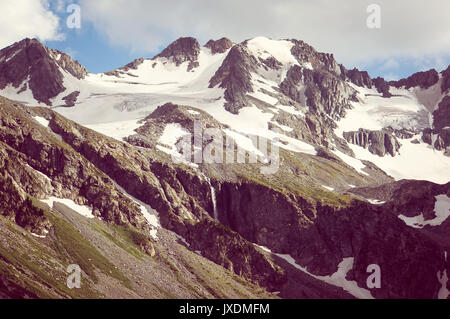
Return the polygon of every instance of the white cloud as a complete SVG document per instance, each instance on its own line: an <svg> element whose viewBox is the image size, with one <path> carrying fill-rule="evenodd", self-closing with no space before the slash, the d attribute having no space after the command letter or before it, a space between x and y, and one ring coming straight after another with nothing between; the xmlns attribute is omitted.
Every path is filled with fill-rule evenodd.
<svg viewBox="0 0 450 319"><path fill-rule="evenodd" d="M10 45L15 42L27 37L31 38L36 37L43 41L52 40L59 40L63 37L59 32L59 18L51 12L47 1L31 0L0 0L0 13L2 17L0 31L0 48Z"/></svg>
<svg viewBox="0 0 450 319"><path fill-rule="evenodd" d="M211 38L226 36L237 42L256 36L262 35L274 38L295 38L304 40L322 51L334 53L338 61L350 67L363 65L376 59L388 59L392 57L405 57L441 55L450 52L450 1L446 0L376 0L381 8L382 29L369 29L366 25L368 14L365 9L374 0L348 0L344 1L326 0L298 0L294 1L284 0L277 1L267 0L220 0L214 1L192 0L177 1L171 0L95 0L78 0L83 9L83 18L93 23L98 30L107 36L112 44L123 46L135 51L154 52L170 41L182 36L191 35L203 42Z"/></svg>
<svg viewBox="0 0 450 319"><path fill-rule="evenodd" d="M383 70L396 69L400 67L400 63L394 58L388 58L379 68Z"/></svg>

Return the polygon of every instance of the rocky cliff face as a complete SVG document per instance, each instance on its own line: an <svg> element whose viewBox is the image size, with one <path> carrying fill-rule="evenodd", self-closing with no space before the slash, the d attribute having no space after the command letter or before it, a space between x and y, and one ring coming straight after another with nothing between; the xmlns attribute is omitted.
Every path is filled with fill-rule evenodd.
<svg viewBox="0 0 450 319"><path fill-rule="evenodd" d="M330 275L337 271L338 265L345 257L354 257L353 269L348 275L349 279L357 280L359 287L365 287L367 265L377 264L381 267L383 275L382 288L372 291L373 295L380 298L424 298L435 296L440 286L435 274L446 267L442 249L432 241L424 238L421 234L409 228L400 220L390 212L390 207L377 207L357 201L350 206L342 209L312 204L304 199L293 196L286 196L276 192L264 190L262 186L249 183L240 184L222 184L218 196L219 214L221 222L229 226L249 240L268 247L275 253L288 254L294 257L298 264L307 267L308 271L318 275ZM418 269L417 276L412 284L409 275L405 274L405 269ZM420 260L415 258L416 253L425 258ZM400 260L393 256L403 256Z"/></svg>
<svg viewBox="0 0 450 319"><path fill-rule="evenodd" d="M8 158L18 158L22 166L9 164L9 160L6 160L6 168L9 175L14 177L15 181L24 192L38 199L44 199L48 196L71 199L82 205L89 205L93 207L93 214L110 222L121 224L128 223L139 228L148 229L145 220L139 210L137 205L124 195L115 191L113 183L91 163L69 148L56 135L33 119L26 111L2 98L1 103L2 108L0 122L0 139L5 151L11 154ZM30 177L24 176L23 166L30 167L30 171L34 171L34 178L41 182L32 189L29 187L34 184L29 182ZM42 115L52 120L51 113L47 112Z"/></svg>
<svg viewBox="0 0 450 319"><path fill-rule="evenodd" d="M444 96L438 105L437 109L432 113L433 123L433 128L429 128L424 130L422 136L422 140L427 143L431 145L438 150L445 150L446 154L450 155L450 96Z"/></svg>
<svg viewBox="0 0 450 319"><path fill-rule="evenodd" d="M227 102L224 107L232 113L238 114L239 109L245 106L247 101L246 94L254 91L251 82L251 72L256 70L257 61L248 51L244 45L235 45L230 51L222 64L210 81L209 87L212 88L218 86L225 89L225 98Z"/></svg>
<svg viewBox="0 0 450 319"><path fill-rule="evenodd" d="M341 66L341 75L343 79L347 79L351 82L361 87L365 87L372 88L372 80L369 75L366 71L361 71L356 68L355 68L351 70L346 70L345 67Z"/></svg>
<svg viewBox="0 0 450 319"><path fill-rule="evenodd" d="M349 143L357 145L369 150L372 153L379 156L384 156L387 154L394 156L399 152L401 145L398 141L396 137L390 132L386 130L376 131L372 131L364 129L360 129L359 131L353 132L344 132L344 137Z"/></svg>

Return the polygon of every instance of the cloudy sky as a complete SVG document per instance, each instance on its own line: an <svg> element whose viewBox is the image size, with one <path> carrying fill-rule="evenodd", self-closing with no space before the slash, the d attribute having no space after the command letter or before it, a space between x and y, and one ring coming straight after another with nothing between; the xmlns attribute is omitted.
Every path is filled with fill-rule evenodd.
<svg viewBox="0 0 450 319"><path fill-rule="evenodd" d="M0 10L2 17L0 32L0 48L26 37L37 37L50 47L59 49L72 55L93 72L107 71L123 65L138 57L151 57L174 40L182 36L194 36L202 43L210 39L226 36L236 43L260 35L272 38L295 38L304 40L320 51L333 53L338 61L348 68L356 67L367 70L373 76L382 75L390 80L431 68L442 70L450 64L450 0L291 0L217 0L213 1L193 0L0 0ZM76 3L81 7L82 29L71 29L67 27L67 8L70 3ZM381 10L381 28L368 28L366 21L372 12L366 12L370 4L377 4Z"/></svg>

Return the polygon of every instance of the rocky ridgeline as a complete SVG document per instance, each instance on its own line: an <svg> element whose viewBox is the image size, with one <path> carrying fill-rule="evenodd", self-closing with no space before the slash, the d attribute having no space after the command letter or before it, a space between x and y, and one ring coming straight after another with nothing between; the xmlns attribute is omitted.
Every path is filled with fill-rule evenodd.
<svg viewBox="0 0 450 319"><path fill-rule="evenodd" d="M388 84L397 88L405 87L407 89L414 87L419 87L423 89L427 89L438 82L439 78L438 72L434 69L430 69L432 70L422 72L418 72L412 75L407 78L396 81L390 81Z"/></svg>
<svg viewBox="0 0 450 319"><path fill-rule="evenodd" d="M225 109L232 113L238 114L239 110L247 105L247 93L253 92L252 79L251 72L256 72L256 67L259 63L254 56L250 54L245 46L241 44L239 44L232 47L223 63L211 79L209 86L211 88L218 86L221 88L225 89Z"/></svg>
<svg viewBox="0 0 450 319"><path fill-rule="evenodd" d="M297 102L304 103L318 114L326 114L337 118L345 115L345 108L350 107L349 101L354 100L355 91L346 84L340 76L340 67L336 62L331 54L320 53L302 41L294 40L288 40L294 43L291 52L301 65L310 64L313 69L294 65L288 71L287 76L280 85L279 90L288 97ZM248 40L233 46L222 64L210 81L210 87L218 86L225 89L226 109L231 112L237 114L240 109L249 104L247 94L254 91L252 83L252 73L257 73L261 70L270 70L279 71L283 65L272 56L266 59L256 58L248 48Z"/></svg>
<svg viewBox="0 0 450 319"><path fill-rule="evenodd" d="M16 105L5 99L1 98L0 124L0 140L3 152L7 152L9 157L5 157L5 168L9 176L11 176L23 192L38 199L44 199L52 196L71 199L81 205L88 205L92 207L94 215L112 223L123 224L129 224L145 231L149 231L149 227L138 206L127 197L116 190L114 185L107 176L82 156L69 147L47 128L40 124L20 106ZM50 122L56 116L49 109L34 109L36 115L47 117ZM16 159L13 164L12 159Z"/></svg>
<svg viewBox="0 0 450 319"><path fill-rule="evenodd" d="M37 39L25 39L0 51L0 89L4 89L6 86L11 85L21 91L28 89L32 91L35 99L40 102L51 105L51 99L66 91L63 81L63 75L60 70L61 68L80 80L87 75L86 69L77 62L72 60L69 56L61 52L44 47Z"/></svg>
<svg viewBox="0 0 450 319"><path fill-rule="evenodd" d="M133 70L137 70L138 68L145 60L144 58L140 58L133 61L122 67L112 71L105 72L104 74L110 76L115 76L120 78L120 75L124 75L125 74L131 76L135 76L128 71Z"/></svg>
<svg viewBox="0 0 450 319"><path fill-rule="evenodd" d="M233 42L227 38L226 39L225 37L218 40L209 40L205 45L205 47L210 48L212 54L219 54L224 53L233 46Z"/></svg>
<svg viewBox="0 0 450 319"><path fill-rule="evenodd" d="M198 59L200 52L200 46L197 40L191 37L181 38L172 43L165 49L159 54L152 59L165 58L170 59L178 66L185 62L189 62L188 71L190 71L195 68L199 66Z"/></svg>

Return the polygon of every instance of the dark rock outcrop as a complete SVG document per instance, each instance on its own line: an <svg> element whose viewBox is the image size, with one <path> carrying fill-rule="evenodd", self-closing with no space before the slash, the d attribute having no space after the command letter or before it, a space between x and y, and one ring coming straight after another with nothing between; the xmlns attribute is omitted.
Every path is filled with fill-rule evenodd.
<svg viewBox="0 0 450 319"><path fill-rule="evenodd" d="M20 226L37 235L45 235L51 227L51 224L44 214L42 210L34 206L32 201L24 192L19 189L17 185L5 170L4 163L0 163L0 214L16 222Z"/></svg>
<svg viewBox="0 0 450 319"><path fill-rule="evenodd" d="M422 138L423 141L431 145L438 150L447 150L446 154L450 155L449 149L450 147L450 96L445 96L439 104L437 109L433 113L433 128L428 128L423 131Z"/></svg>
<svg viewBox="0 0 450 319"><path fill-rule="evenodd" d="M401 145L396 138L392 133L386 130L374 131L363 129L358 130L360 131L344 132L343 137L350 143L366 148L372 153L379 156L383 156L387 154L394 156L397 154L401 146Z"/></svg>
<svg viewBox="0 0 450 319"><path fill-rule="evenodd" d="M385 81L384 78L378 77L374 79L373 78L372 82L375 87L376 87L378 92L383 94L383 97L388 98L392 97L392 95L389 91L389 86L388 82Z"/></svg>
<svg viewBox="0 0 450 319"><path fill-rule="evenodd" d="M438 82L439 78L438 72L434 69L430 69L432 70L422 72L418 72L412 75L407 78L396 81L389 81L389 85L399 88L404 86L407 90L412 87L419 87L423 89L427 89Z"/></svg>
<svg viewBox="0 0 450 319"><path fill-rule="evenodd" d="M66 106L69 107L70 107L74 106L77 100L80 93L79 91L75 91L66 96L61 100L64 100L66 102Z"/></svg>
<svg viewBox="0 0 450 319"><path fill-rule="evenodd" d="M224 37L218 40L209 40L205 45L205 47L211 49L211 53L214 54L218 54L226 52L229 49L233 46L233 42L227 38Z"/></svg>
<svg viewBox="0 0 450 319"><path fill-rule="evenodd" d="M188 71L198 67L198 58L200 51L200 46L198 42L195 38L189 37L184 38L180 38L172 43L165 49L159 54L152 59L161 58L165 58L170 59L178 66L185 62L189 62Z"/></svg>
<svg viewBox="0 0 450 319"><path fill-rule="evenodd" d="M372 81L367 71L361 71L356 68L355 68L351 70L346 70L342 65L341 68L342 76L344 76L344 79L348 79L351 82L358 86L363 87L372 88Z"/></svg>
<svg viewBox="0 0 450 319"><path fill-rule="evenodd" d="M284 80L280 85L280 89L282 93L286 95L295 101L300 102L298 103L303 103L305 99L303 94L301 90L302 78L302 68L297 65L293 65L288 71Z"/></svg>
<svg viewBox="0 0 450 319"><path fill-rule="evenodd" d="M447 93L450 88L450 65L447 69L441 72L442 76L442 80L441 89L442 93Z"/></svg>
<svg viewBox="0 0 450 319"><path fill-rule="evenodd" d="M310 106L311 110L319 114L325 113L333 118L338 118L344 116L346 109L350 108L350 101L353 100L355 91L350 87L336 74L323 69L315 70L303 69L303 81L306 87L305 91L305 95L307 99L307 105Z"/></svg>
<svg viewBox="0 0 450 319"><path fill-rule="evenodd" d="M63 80L63 75L60 70L61 68L80 80L87 75L87 70L77 62L72 60L69 56L61 52L44 47L37 39L25 39L0 51L0 89L4 89L7 85L11 85L16 88L25 83L32 92L35 99L48 105L51 105L50 100L65 91ZM23 86L22 90L27 88Z"/></svg>
<svg viewBox="0 0 450 319"><path fill-rule="evenodd" d="M254 56L249 53L244 45L240 44L232 47L220 68L216 71L215 75L211 78L209 87L212 88L218 86L225 89L225 96L226 102L225 107L229 112L237 114L240 108L247 106L246 98L246 94L253 91L251 80L251 72L256 70L257 61Z"/></svg>

